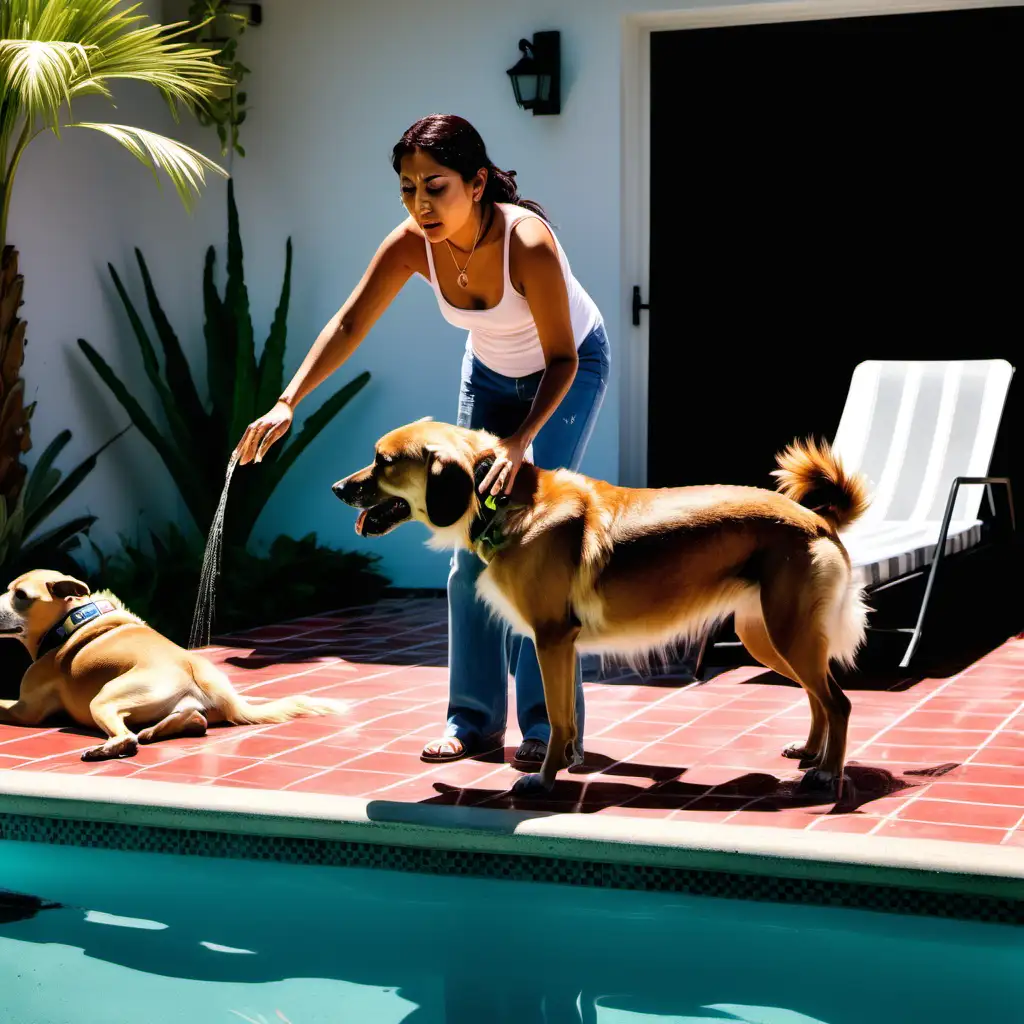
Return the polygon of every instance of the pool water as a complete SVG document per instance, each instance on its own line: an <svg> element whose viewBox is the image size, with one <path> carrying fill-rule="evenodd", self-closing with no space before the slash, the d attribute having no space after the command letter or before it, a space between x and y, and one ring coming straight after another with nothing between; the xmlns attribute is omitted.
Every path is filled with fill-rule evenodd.
<svg viewBox="0 0 1024 1024"><path fill-rule="evenodd" d="M61 908L34 910L32 903L0 895L0 1019L6 1024L239 1024L641 1024L695 1024L713 1021L752 1024L992 1024L1024 1020L1024 930L1008 926L899 916L874 912L456 877L102 850L0 841L0 889L59 903Z"/></svg>

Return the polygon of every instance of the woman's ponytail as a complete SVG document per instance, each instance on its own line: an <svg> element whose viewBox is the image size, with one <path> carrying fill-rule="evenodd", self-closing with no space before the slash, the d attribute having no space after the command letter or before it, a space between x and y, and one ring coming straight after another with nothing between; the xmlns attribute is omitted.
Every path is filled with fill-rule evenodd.
<svg viewBox="0 0 1024 1024"><path fill-rule="evenodd" d="M490 202L503 202L519 206L534 212L547 221L548 217L543 208L536 202L522 198L519 193L515 180L516 174L515 170L503 171L491 162L488 166L488 178L483 195L484 200Z"/></svg>

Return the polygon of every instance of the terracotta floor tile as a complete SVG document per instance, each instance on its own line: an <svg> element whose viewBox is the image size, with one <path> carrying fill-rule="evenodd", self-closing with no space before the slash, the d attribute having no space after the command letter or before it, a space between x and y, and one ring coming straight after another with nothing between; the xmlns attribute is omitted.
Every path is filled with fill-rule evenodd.
<svg viewBox="0 0 1024 1024"><path fill-rule="evenodd" d="M344 746L332 742L328 737L327 739L309 743L295 745L272 758L272 763L291 765L315 769L332 768L363 755L364 751L355 746Z"/></svg>
<svg viewBox="0 0 1024 1024"><path fill-rule="evenodd" d="M379 784L373 792L373 799L391 801L402 803L417 803L427 801L439 801L442 795L437 779L429 774L411 779L406 779L390 785L383 783Z"/></svg>
<svg viewBox="0 0 1024 1024"><path fill-rule="evenodd" d="M1024 768L1003 767L978 764L964 764L950 772L946 778L951 781L1000 786L1011 786L1024 787Z"/></svg>
<svg viewBox="0 0 1024 1024"><path fill-rule="evenodd" d="M273 761L266 761L253 764L231 773L230 778L257 785L264 789L275 790L284 789L299 781L309 777L322 769L303 766L284 764ZM222 772L215 778L216 782L226 773Z"/></svg>
<svg viewBox="0 0 1024 1024"><path fill-rule="evenodd" d="M351 725L332 716L323 717L297 719L270 727L261 734L265 735L293 740L297 743L326 738L332 736L339 735Z"/></svg>
<svg viewBox="0 0 1024 1024"><path fill-rule="evenodd" d="M0 772L7 768L11 768L22 764L31 763L34 759L30 758L18 757L12 755L0 754Z"/></svg>
<svg viewBox="0 0 1024 1024"><path fill-rule="evenodd" d="M993 713L981 713L966 709L962 711L952 710L933 710L931 701L921 709L914 712L901 724L905 727L919 729L966 730L990 733L1003 724L1007 714Z"/></svg>
<svg viewBox="0 0 1024 1024"><path fill-rule="evenodd" d="M727 823L732 824L754 826L767 826L792 829L805 829L813 818L805 811L782 811L778 812L760 811L752 809L744 809L736 812L727 819Z"/></svg>
<svg viewBox="0 0 1024 1024"><path fill-rule="evenodd" d="M883 823L874 834L886 838L935 839L962 842L971 842L997 845L1002 842L1006 834L1005 830L991 828L973 827L951 824L936 824L897 819L892 819Z"/></svg>
<svg viewBox="0 0 1024 1024"><path fill-rule="evenodd" d="M898 812L897 817L903 820L1007 829L1014 828L1024 813L1018 807L983 804L961 803L923 798L909 803Z"/></svg>
<svg viewBox="0 0 1024 1024"><path fill-rule="evenodd" d="M81 751L100 744L104 741L100 733L94 736L78 734L68 732L31 730L26 729L19 739L6 742L0 749L5 754L26 758L43 757L62 752Z"/></svg>
<svg viewBox="0 0 1024 1024"><path fill-rule="evenodd" d="M706 709L688 706L677 706L669 704L661 704L648 711L642 712L633 718L633 722L648 723L661 723L663 732L667 731L665 727L678 726L690 723L706 713ZM588 708L587 719L587 728L592 728L596 723ZM608 718L606 724L614 724L614 718Z"/></svg>
<svg viewBox="0 0 1024 1024"><path fill-rule="evenodd" d="M682 744L701 747L710 750L717 749L733 741L742 729L733 729L725 726L717 727L709 727L699 723L685 726L673 734L673 741Z"/></svg>
<svg viewBox="0 0 1024 1024"><path fill-rule="evenodd" d="M918 747L953 746L975 748L988 739L991 734L990 730L969 731L962 729L939 730L927 728L920 728L905 723L887 730L881 740L887 745L906 745Z"/></svg>
<svg viewBox="0 0 1024 1024"><path fill-rule="evenodd" d="M736 733L759 728L769 719L776 719L776 712L765 712L755 709L742 709L732 706L707 711L695 726L704 729L725 729L730 731L735 735Z"/></svg>
<svg viewBox="0 0 1024 1024"><path fill-rule="evenodd" d="M209 778L175 773L156 767L147 767L133 774L131 778L139 778L150 781L160 781L191 785L207 785L214 781Z"/></svg>
<svg viewBox="0 0 1024 1024"><path fill-rule="evenodd" d="M943 779L939 779L931 784L928 795L929 799L958 801L960 802L1004 805L1017 808L1024 814L1024 786L981 785Z"/></svg>
<svg viewBox="0 0 1024 1024"><path fill-rule="evenodd" d="M592 812L605 816L612 815L616 816L658 820L666 818L663 809L655 807L645 807L633 805L620 806L616 805L609 805ZM706 815L702 816L696 815L701 820L708 820L715 815ZM677 812L670 817L675 820L676 814L682 814L686 812ZM721 814L718 819L724 819L725 814Z"/></svg>
<svg viewBox="0 0 1024 1024"><path fill-rule="evenodd" d="M405 781L402 775L339 769L335 769L289 786L289 791L323 793L341 796L368 796L376 790L389 785Z"/></svg>
<svg viewBox="0 0 1024 1024"><path fill-rule="evenodd" d="M367 771L386 772L396 774L406 778L430 771L434 766L424 762L416 755L387 750L360 755L344 766L348 769L358 771Z"/></svg>
<svg viewBox="0 0 1024 1024"><path fill-rule="evenodd" d="M922 710L914 714L927 712L931 714L940 713L971 715L982 715L1002 720L1019 708L1019 702L1006 699L990 699L982 697L958 696L942 694L929 699Z"/></svg>
<svg viewBox="0 0 1024 1024"><path fill-rule="evenodd" d="M289 749L295 745L295 741L283 737L248 731L243 727L238 730L239 735L217 736L222 741L217 744L218 753L228 755L261 759L275 755ZM154 744L151 749L155 749L163 744L158 745ZM195 745L196 741L192 739L191 745Z"/></svg>
<svg viewBox="0 0 1024 1024"><path fill-rule="evenodd" d="M708 752L704 748L677 744L669 742L657 742L643 746L633 746L632 750L618 759L627 765L654 765L683 770L688 769L706 759ZM602 746L599 750L604 753L606 749Z"/></svg>
<svg viewBox="0 0 1024 1024"><path fill-rule="evenodd" d="M707 807L699 809L689 807L674 811L669 815L668 820L706 824L724 824L735 812L731 809L712 809ZM637 813L645 809L629 806L621 808L610 808L603 813ZM651 810L647 808L646 813L650 814Z"/></svg>
<svg viewBox="0 0 1024 1024"><path fill-rule="evenodd" d="M179 775L199 776L206 778L217 777L241 769L259 765L264 763L254 758L230 756L207 752L186 755L177 759L160 762L158 767L162 771ZM140 763L140 768L145 766Z"/></svg>
<svg viewBox="0 0 1024 1024"><path fill-rule="evenodd" d="M993 742L982 748L973 758L973 762L977 764L997 765L1007 767L1024 767L1024 746L1010 746L1000 743ZM1003 740L1004 738L1001 733L998 739Z"/></svg>
<svg viewBox="0 0 1024 1024"><path fill-rule="evenodd" d="M138 775L147 770L159 770L159 763L155 762L147 763L140 762L135 758L125 758L114 760L110 760L94 765L87 774L108 777L125 777ZM84 762L82 767L88 767Z"/></svg>
<svg viewBox="0 0 1024 1024"><path fill-rule="evenodd" d="M781 751L792 743L807 738L792 730L777 730L761 731L756 730L736 736L720 747L718 752L750 751L770 754L781 759Z"/></svg>
<svg viewBox="0 0 1024 1024"><path fill-rule="evenodd" d="M15 766L11 771L29 771L47 773L58 771L86 775L98 764L83 762L76 754L66 754L43 759L38 759Z"/></svg>
<svg viewBox="0 0 1024 1024"><path fill-rule="evenodd" d="M865 813L859 814L823 814L813 818L813 826L809 823L808 827L815 831L825 831L858 834L866 834L879 823L880 819Z"/></svg>
<svg viewBox="0 0 1024 1024"><path fill-rule="evenodd" d="M953 761L962 762L975 753L976 748L967 746L944 746L935 744L928 746L914 746L889 744L884 741L856 751L856 757L863 762L873 762L883 766L892 761L901 763L938 764Z"/></svg>
<svg viewBox="0 0 1024 1024"><path fill-rule="evenodd" d="M639 745L656 740L662 739L673 733L677 726L651 721L642 721L635 719L628 721L621 721L614 724L604 735L608 738L629 741Z"/></svg>

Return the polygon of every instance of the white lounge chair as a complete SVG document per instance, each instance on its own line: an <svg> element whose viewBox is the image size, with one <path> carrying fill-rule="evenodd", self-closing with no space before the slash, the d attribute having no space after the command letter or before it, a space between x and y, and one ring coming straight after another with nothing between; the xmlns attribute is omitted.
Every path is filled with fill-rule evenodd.
<svg viewBox="0 0 1024 1024"><path fill-rule="evenodd" d="M871 504L866 514L841 535L854 564L863 574L871 594L929 573L915 626L897 630L912 635L899 667L907 668L918 646L939 565L944 558L980 545L985 535L979 513L983 493L987 495L992 515L996 515L992 486L1005 489L1011 531L1015 527L1012 491L1009 479L987 475L1014 367L1004 359L941 361L864 361L855 368L833 447L847 469L864 474L871 488ZM706 637L698 655L698 672L706 644Z"/></svg>
<svg viewBox="0 0 1024 1024"><path fill-rule="evenodd" d="M842 534L854 565L864 571L870 591L877 592L929 572L916 626L902 630L912 635L899 667L907 668L918 645L941 559L977 546L983 540L983 524L978 515L983 494L987 494L991 513L996 516L992 485L1005 489L1011 529L1015 526L1011 481L987 476L1014 368L1004 359L942 361L866 361L856 366L833 446L845 466L866 476L872 490L871 504L865 516Z"/></svg>

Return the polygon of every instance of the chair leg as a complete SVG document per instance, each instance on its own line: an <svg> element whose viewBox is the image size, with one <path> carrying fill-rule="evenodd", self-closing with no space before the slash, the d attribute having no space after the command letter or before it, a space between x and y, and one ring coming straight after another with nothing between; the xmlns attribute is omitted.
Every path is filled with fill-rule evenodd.
<svg viewBox="0 0 1024 1024"><path fill-rule="evenodd" d="M908 668L911 660L920 642L923 624L930 601L939 563L942 559L938 551L930 569L922 602L914 629L910 641L899 666L902 670Z"/></svg>

